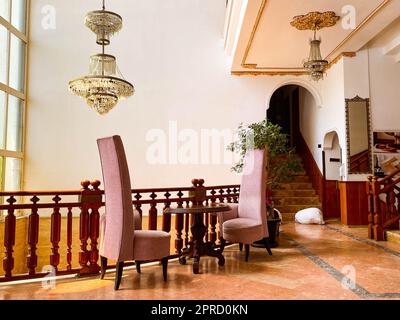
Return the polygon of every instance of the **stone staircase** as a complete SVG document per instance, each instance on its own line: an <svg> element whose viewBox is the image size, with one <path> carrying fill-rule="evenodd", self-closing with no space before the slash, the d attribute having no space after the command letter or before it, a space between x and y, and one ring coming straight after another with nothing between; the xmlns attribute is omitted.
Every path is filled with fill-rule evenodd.
<svg viewBox="0 0 400 320"><path fill-rule="evenodd" d="M272 198L274 202L274 207L282 213L283 222L287 222L294 221L295 214L300 210L313 207L313 208L323 209L316 192L312 186L310 179L305 172L301 172L294 177L293 181L287 183L283 183L277 188L272 190Z"/></svg>

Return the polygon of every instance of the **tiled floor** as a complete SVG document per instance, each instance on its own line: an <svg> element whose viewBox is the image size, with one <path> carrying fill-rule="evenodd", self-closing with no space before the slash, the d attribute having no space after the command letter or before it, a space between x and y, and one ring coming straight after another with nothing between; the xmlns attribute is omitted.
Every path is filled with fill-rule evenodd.
<svg viewBox="0 0 400 320"><path fill-rule="evenodd" d="M244 253L239 251L236 245L225 250L226 263L225 267L219 267L214 258L202 258L201 266L202 274L192 275L190 261L185 267L176 262L171 262L169 266L169 279L167 283L162 282L162 274L160 266L143 267L141 276L131 269L125 271L120 290L115 292L113 288L114 273L108 273L105 280L95 278L58 280L53 289L46 289L40 283L0 286L0 299L169 299L337 299L400 299L400 245L392 243L376 242L366 239L366 228L347 228L335 223L331 223L325 226L317 226L286 224L282 228L279 247L273 250L274 256L268 256L265 250L252 248L249 263L244 263Z"/></svg>

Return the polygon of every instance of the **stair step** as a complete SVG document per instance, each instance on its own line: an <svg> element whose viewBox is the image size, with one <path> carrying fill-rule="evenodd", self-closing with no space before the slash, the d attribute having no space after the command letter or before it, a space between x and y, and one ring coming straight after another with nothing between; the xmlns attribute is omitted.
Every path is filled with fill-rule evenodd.
<svg viewBox="0 0 400 320"><path fill-rule="evenodd" d="M289 182L302 183L310 183L310 178L306 175L297 175L295 176L294 176L292 181Z"/></svg>
<svg viewBox="0 0 400 320"><path fill-rule="evenodd" d="M308 190L312 189L313 190L312 184L309 181L308 183L304 182L294 182L290 183L283 183L279 186L285 190L299 190L297 189L305 190L309 189Z"/></svg>
<svg viewBox="0 0 400 320"><path fill-rule="evenodd" d="M306 171L302 170L303 171L300 171L294 174L294 176L307 176L307 175Z"/></svg>
<svg viewBox="0 0 400 320"><path fill-rule="evenodd" d="M280 213L282 214L282 218L283 222L293 222L295 219L295 214L297 213L293 212L291 213Z"/></svg>
<svg viewBox="0 0 400 320"><path fill-rule="evenodd" d="M274 204L276 206L295 205L320 205L320 202L318 197L314 196L315 197L279 197L273 198Z"/></svg>
<svg viewBox="0 0 400 320"><path fill-rule="evenodd" d="M285 205L281 206L279 205L275 205L275 208L281 212L282 213L295 213L301 210L309 208L318 208L322 210L322 208L320 204L316 205Z"/></svg>
<svg viewBox="0 0 400 320"><path fill-rule="evenodd" d="M316 196L316 193L314 189L298 190L281 190L277 189L272 191L272 196L275 200L275 198L288 197L311 197Z"/></svg>
<svg viewBox="0 0 400 320"><path fill-rule="evenodd" d="M394 230L392 231L386 231L386 235L387 241L388 241L400 244L400 230Z"/></svg>

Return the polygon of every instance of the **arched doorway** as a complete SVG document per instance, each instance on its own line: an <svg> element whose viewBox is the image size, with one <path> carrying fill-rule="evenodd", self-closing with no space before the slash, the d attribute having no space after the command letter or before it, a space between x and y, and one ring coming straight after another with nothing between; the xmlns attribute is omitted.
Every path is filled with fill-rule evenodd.
<svg viewBox="0 0 400 320"><path fill-rule="evenodd" d="M284 133L288 134L290 147L294 147L299 151L304 145L302 137L304 137L310 146L315 147L319 144L317 135L315 133L315 123L317 114L320 107L321 100L315 92L302 85L295 82L289 82L277 88L270 97L267 102L267 107L266 116L269 121L282 127Z"/></svg>
<svg viewBox="0 0 400 320"><path fill-rule="evenodd" d="M299 113L300 103L299 98L300 92L300 87L296 85L286 85L276 90L271 97L267 111L267 119L271 122L282 127L282 131L288 135L289 139L289 143L291 147L296 147L298 144L298 139L300 131L299 122Z"/></svg>
<svg viewBox="0 0 400 320"><path fill-rule="evenodd" d="M341 174L340 170L342 165L342 150L339 143L339 139L338 135L336 131L331 131L326 134L324 138L323 153L323 165L324 171L323 173L326 180L333 180L337 181L341 179Z"/></svg>

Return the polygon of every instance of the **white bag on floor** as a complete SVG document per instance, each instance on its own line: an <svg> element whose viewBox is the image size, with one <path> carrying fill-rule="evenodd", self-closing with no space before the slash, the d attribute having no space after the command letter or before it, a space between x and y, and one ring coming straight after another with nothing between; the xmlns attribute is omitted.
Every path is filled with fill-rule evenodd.
<svg viewBox="0 0 400 320"><path fill-rule="evenodd" d="M297 212L295 216L295 222L302 224L316 224L321 225L325 224L321 210L317 208L309 208Z"/></svg>

